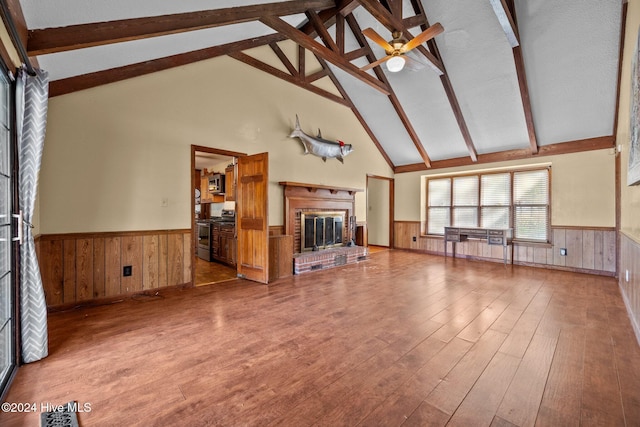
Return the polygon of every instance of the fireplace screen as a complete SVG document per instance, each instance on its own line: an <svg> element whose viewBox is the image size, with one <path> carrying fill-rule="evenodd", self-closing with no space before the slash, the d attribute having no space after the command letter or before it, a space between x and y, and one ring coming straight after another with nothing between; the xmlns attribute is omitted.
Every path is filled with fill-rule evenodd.
<svg viewBox="0 0 640 427"><path fill-rule="evenodd" d="M301 251L303 252L324 249L343 245L344 221L345 216L344 212L303 212L301 215Z"/></svg>

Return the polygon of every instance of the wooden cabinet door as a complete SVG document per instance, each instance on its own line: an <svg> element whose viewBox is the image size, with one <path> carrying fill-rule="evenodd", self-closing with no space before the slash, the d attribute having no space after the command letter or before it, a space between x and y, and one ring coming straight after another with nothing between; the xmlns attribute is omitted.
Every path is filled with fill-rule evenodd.
<svg viewBox="0 0 640 427"><path fill-rule="evenodd" d="M201 190L201 203L210 203L211 201L211 197L209 192L209 188L208 177L205 175L201 177L200 192Z"/></svg>
<svg viewBox="0 0 640 427"><path fill-rule="evenodd" d="M236 188L235 179L234 166L230 166L225 169L225 201L235 201L236 197L235 198Z"/></svg>
<svg viewBox="0 0 640 427"><path fill-rule="evenodd" d="M268 152L249 156L243 156L238 159L236 198L236 214L238 243L237 254L237 266L238 276L251 280L263 283L268 283Z"/></svg>

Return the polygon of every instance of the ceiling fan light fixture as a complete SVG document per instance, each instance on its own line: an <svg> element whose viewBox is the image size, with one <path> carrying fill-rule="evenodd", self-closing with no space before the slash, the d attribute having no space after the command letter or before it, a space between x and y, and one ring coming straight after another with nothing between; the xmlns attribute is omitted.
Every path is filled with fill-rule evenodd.
<svg viewBox="0 0 640 427"><path fill-rule="evenodd" d="M397 72L401 71L404 67L405 63L405 58L399 55L395 55L387 61L386 62L387 67L388 71L393 72Z"/></svg>

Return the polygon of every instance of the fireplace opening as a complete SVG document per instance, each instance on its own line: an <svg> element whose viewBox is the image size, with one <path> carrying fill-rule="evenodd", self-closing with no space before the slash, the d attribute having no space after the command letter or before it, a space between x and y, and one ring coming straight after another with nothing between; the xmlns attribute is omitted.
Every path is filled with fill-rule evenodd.
<svg viewBox="0 0 640 427"><path fill-rule="evenodd" d="M342 246L344 241L344 232L345 212L303 212L301 215L301 252L315 251L335 247Z"/></svg>

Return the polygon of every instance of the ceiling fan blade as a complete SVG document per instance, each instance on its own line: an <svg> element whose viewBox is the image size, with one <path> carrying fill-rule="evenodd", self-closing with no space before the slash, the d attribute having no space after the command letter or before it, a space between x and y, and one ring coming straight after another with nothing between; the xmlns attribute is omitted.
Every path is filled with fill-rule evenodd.
<svg viewBox="0 0 640 427"><path fill-rule="evenodd" d="M385 62L391 58L392 58L391 54L380 59L361 68L362 71L365 71L375 67Z"/></svg>
<svg viewBox="0 0 640 427"><path fill-rule="evenodd" d="M400 48L400 52L406 52L413 49L418 46L436 36L442 33L444 30L440 23L436 23L427 29L405 44Z"/></svg>
<svg viewBox="0 0 640 427"><path fill-rule="evenodd" d="M370 39L382 47L386 52L390 52L393 51L393 47L381 36L374 30L372 28L368 28L364 30L363 29L362 34L363 34Z"/></svg>

